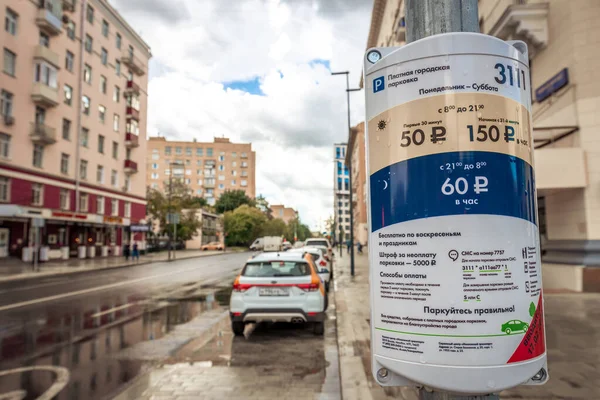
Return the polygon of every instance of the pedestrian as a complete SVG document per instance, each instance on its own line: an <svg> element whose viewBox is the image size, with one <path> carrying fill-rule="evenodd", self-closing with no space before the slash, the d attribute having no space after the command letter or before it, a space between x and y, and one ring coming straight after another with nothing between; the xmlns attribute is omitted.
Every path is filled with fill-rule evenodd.
<svg viewBox="0 0 600 400"><path fill-rule="evenodd" d="M133 247L132 256L132 260L139 261L139 251L137 242L134 242Z"/></svg>
<svg viewBox="0 0 600 400"><path fill-rule="evenodd" d="M362 249L363 247L361 243L360 242L359 240L357 243L357 249L359 254L362 254Z"/></svg>
<svg viewBox="0 0 600 400"><path fill-rule="evenodd" d="M130 247L128 243L126 243L125 245L124 243L123 254L125 257L126 261L130 260L129 259L130 253Z"/></svg>
<svg viewBox="0 0 600 400"><path fill-rule="evenodd" d="M350 254L350 252L352 245L352 243L349 239L347 242L347 253Z"/></svg>

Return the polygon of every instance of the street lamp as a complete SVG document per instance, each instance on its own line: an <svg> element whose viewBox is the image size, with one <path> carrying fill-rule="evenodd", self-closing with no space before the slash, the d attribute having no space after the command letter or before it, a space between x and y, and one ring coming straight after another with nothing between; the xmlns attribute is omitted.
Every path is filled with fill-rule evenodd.
<svg viewBox="0 0 600 400"><path fill-rule="evenodd" d="M350 250L350 260L351 276L354 276L355 272L354 253L354 223L353 208L352 194L353 190L352 175L352 157L349 157L348 168L349 178L350 200L350 239L351 243ZM349 71L344 71L340 72L331 72L331 75L346 75L347 108L348 130L348 139L350 139L351 133L350 110L350 92L356 91L360 91L360 88L356 88L350 89L349 84Z"/></svg>
<svg viewBox="0 0 600 400"><path fill-rule="evenodd" d="M174 173L174 167L183 165L179 163L169 163L170 172L169 177L169 185L168 204L167 223L169 222L173 223L173 236L169 236L168 253L168 260L175 259L175 248L172 249L172 237L176 240L176 226L177 222L175 217L175 213L172 212L172 207L171 203L172 195L172 180ZM171 251L174 254L171 258Z"/></svg>

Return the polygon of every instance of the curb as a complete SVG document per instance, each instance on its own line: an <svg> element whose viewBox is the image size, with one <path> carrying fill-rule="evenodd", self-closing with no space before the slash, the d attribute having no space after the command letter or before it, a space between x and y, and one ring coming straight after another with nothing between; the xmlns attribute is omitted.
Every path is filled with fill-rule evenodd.
<svg viewBox="0 0 600 400"><path fill-rule="evenodd" d="M0 278L0 284L7 283L19 282L42 278L49 277L72 276L101 271L113 270L156 263L161 262L170 262L190 259L195 258L209 257L218 256L226 254L231 254L244 253L242 252L222 252L224 253L208 254L200 254L192 256L177 258L174 260L151 260L135 263L124 264L97 268L93 268L70 271L48 272L32 273L31 275L23 276L18 275Z"/></svg>

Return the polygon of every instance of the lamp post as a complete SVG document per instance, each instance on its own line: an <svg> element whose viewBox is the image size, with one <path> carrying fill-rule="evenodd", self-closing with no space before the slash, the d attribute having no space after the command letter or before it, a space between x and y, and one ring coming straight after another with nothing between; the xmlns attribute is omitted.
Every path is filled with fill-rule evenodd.
<svg viewBox="0 0 600 400"><path fill-rule="evenodd" d="M355 272L354 253L354 223L353 208L352 195L353 188L352 177L352 157L350 157L348 164L350 198L350 239L351 243L350 250L350 262L351 276L354 276ZM359 88L349 88L349 71L343 71L341 72L331 72L331 75L345 75L346 77L347 108L348 134L348 140L351 134L350 109L350 92L362 90Z"/></svg>
<svg viewBox="0 0 600 400"><path fill-rule="evenodd" d="M167 223L173 223L173 236L169 235L168 252L168 260L175 259L175 248L172 249L172 238L176 239L176 221L174 213L172 211L172 187L174 171L173 167L182 165L177 163L169 163L170 172L169 177L169 185L168 204Z"/></svg>

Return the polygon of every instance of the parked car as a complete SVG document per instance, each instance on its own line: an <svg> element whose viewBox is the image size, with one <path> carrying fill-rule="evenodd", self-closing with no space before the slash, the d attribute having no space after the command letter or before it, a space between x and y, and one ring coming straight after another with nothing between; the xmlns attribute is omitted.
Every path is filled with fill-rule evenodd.
<svg viewBox="0 0 600 400"><path fill-rule="evenodd" d="M223 250L223 245L219 242L211 242L201 246L201 250L205 251L210 250L219 250L219 251Z"/></svg>
<svg viewBox="0 0 600 400"><path fill-rule="evenodd" d="M326 290L328 292L330 287L331 273L331 266L329 262L327 262L325 258L326 252L323 248L313 247L303 247L300 248L289 250L289 252L294 252L301 253L310 254L317 268L318 274L321 278L325 284Z"/></svg>
<svg viewBox="0 0 600 400"><path fill-rule="evenodd" d="M273 322L309 323L313 325L313 330L316 335L323 335L324 327L325 311L327 306L327 295L324 284L318 274L317 269L310 255L297 252L286 252L284 253L263 253L255 256L247 261L240 274L234 281L230 301L230 317L234 334L238 336L243 334L246 323Z"/></svg>
<svg viewBox="0 0 600 400"><path fill-rule="evenodd" d="M282 250L285 251L289 250L293 248L292 244L290 242L284 241L282 244Z"/></svg>
<svg viewBox="0 0 600 400"><path fill-rule="evenodd" d="M328 261L332 261L333 259L333 249L330 244L328 239L324 238L310 238L305 241L305 247L322 247L326 249L327 253L327 257Z"/></svg>

